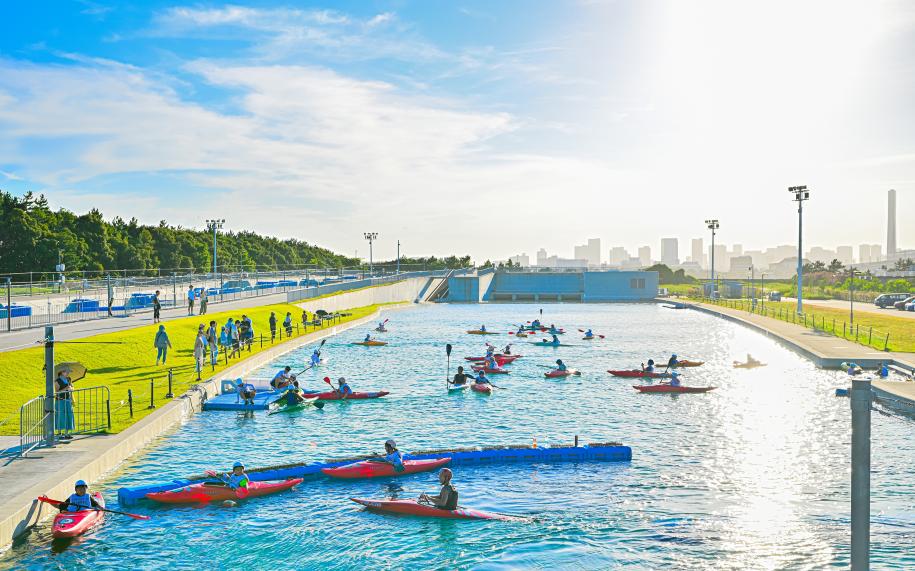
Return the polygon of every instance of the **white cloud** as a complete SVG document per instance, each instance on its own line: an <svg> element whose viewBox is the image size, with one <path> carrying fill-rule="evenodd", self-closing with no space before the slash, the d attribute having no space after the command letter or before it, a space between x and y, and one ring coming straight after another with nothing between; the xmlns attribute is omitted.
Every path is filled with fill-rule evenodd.
<svg viewBox="0 0 915 571"><path fill-rule="evenodd" d="M370 27L379 26L388 23L392 21L396 18L395 14L391 12L386 12L378 14L370 19L366 24L366 25Z"/></svg>

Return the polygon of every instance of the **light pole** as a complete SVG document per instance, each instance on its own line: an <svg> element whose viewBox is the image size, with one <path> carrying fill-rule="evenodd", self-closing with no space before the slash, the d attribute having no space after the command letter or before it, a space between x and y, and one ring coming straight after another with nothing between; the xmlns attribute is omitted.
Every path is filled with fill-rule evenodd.
<svg viewBox="0 0 915 571"><path fill-rule="evenodd" d="M400 242L398 239L397 244L397 256L396 273L399 274L400 272Z"/></svg>
<svg viewBox="0 0 915 571"><path fill-rule="evenodd" d="M222 228L225 222L225 219L208 219L206 222L208 230L213 233L213 271L214 279L217 272L217 231Z"/></svg>
<svg viewBox="0 0 915 571"><path fill-rule="evenodd" d="M809 192L806 185L789 187L788 191L796 194L794 199L798 204L798 249L797 272L797 306L796 310L798 314L803 314L802 295L803 278L802 276L803 266L802 243L802 209L803 201L809 200Z"/></svg>
<svg viewBox="0 0 915 571"><path fill-rule="evenodd" d="M378 233L374 232L368 232L364 234L364 238L369 242L370 248L370 279L373 275L373 241L377 239Z"/></svg>
<svg viewBox="0 0 915 571"><path fill-rule="evenodd" d="M753 307L755 308L756 302L756 292L754 284L755 274L754 266L750 264L749 268L750 274L750 287L752 296L752 300L751 302Z"/></svg>
<svg viewBox="0 0 915 571"><path fill-rule="evenodd" d="M716 219L711 219L705 221L705 222L712 233L711 258L710 279L712 286L712 297L717 299L717 289L715 279L714 263L715 247L715 239L716 231L719 227L719 221Z"/></svg>
<svg viewBox="0 0 915 571"><path fill-rule="evenodd" d="M849 287L850 316L850 323L853 328L854 324L854 288L855 270L853 266L850 269L850 275L851 277Z"/></svg>

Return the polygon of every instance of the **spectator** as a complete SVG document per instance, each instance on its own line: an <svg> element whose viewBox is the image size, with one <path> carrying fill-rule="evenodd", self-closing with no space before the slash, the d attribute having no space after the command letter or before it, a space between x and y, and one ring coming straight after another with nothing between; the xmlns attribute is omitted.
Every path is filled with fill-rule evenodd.
<svg viewBox="0 0 915 571"><path fill-rule="evenodd" d="M55 426L60 433L59 438L63 440L68 440L72 439L70 433L74 428L74 417L72 403L72 395L73 385L70 379L70 370L64 367L58 374L55 380L55 397L57 401L55 404Z"/></svg>
<svg viewBox="0 0 915 571"><path fill-rule="evenodd" d="M205 360L208 344L203 324L199 324L198 330L194 345L194 353L196 365L196 369L199 378L202 371Z"/></svg>
<svg viewBox="0 0 915 571"><path fill-rule="evenodd" d="M219 339L219 343L224 351L228 353L229 349L232 344L231 335L229 331L225 325L221 327Z"/></svg>
<svg viewBox="0 0 915 571"><path fill-rule="evenodd" d="M216 322L211 320L209 323L209 327L206 332L207 340L209 346L210 352L211 364L215 366L218 357L219 349L217 341L218 341L216 329Z"/></svg>
<svg viewBox="0 0 915 571"><path fill-rule="evenodd" d="M206 288L202 288L200 295L200 305L199 314L201 315L206 314L207 310L208 300L208 294Z"/></svg>
<svg viewBox="0 0 915 571"><path fill-rule="evenodd" d="M160 291L156 290L152 300L154 314L153 318L155 323L159 323L160 321L161 304L159 299Z"/></svg>
<svg viewBox="0 0 915 571"><path fill-rule="evenodd" d="M283 323L286 333L287 337L291 337L292 333L292 319L291 312L287 312L286 316Z"/></svg>
<svg viewBox="0 0 915 571"><path fill-rule="evenodd" d="M240 352L241 344L241 320L235 320L234 325L232 329L232 333L233 351L230 357L238 356Z"/></svg>
<svg viewBox="0 0 915 571"><path fill-rule="evenodd" d="M154 338L154 346L157 350L156 364L158 367L160 359L163 365L166 363L167 352L171 345L169 338L165 330L165 326L160 324L159 329Z"/></svg>
<svg viewBox="0 0 915 571"><path fill-rule="evenodd" d="M193 285L189 285L189 288L187 293L188 307L187 311L188 311L187 315L193 315L193 311L195 296Z"/></svg>
<svg viewBox="0 0 915 571"><path fill-rule="evenodd" d="M308 323L308 311L303 309L301 319L303 327L307 327Z"/></svg>
<svg viewBox="0 0 915 571"><path fill-rule="evenodd" d="M244 330L244 334L242 338L243 343L247 346L249 352L254 338L254 333L253 324L251 320L247 315L243 314L242 317L242 324L246 326Z"/></svg>
<svg viewBox="0 0 915 571"><path fill-rule="evenodd" d="M277 323L275 312L271 312L269 319L269 324L271 335L271 343L275 340L276 335Z"/></svg>

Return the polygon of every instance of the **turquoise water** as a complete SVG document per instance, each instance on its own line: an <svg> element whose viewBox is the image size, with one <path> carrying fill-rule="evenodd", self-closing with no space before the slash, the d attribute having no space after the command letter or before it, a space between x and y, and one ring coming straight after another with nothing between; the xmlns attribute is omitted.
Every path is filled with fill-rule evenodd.
<svg viewBox="0 0 915 571"><path fill-rule="evenodd" d="M440 305L389 312L388 347L370 348L347 345L365 336L363 329L344 332L325 344L326 365L305 375L307 388L323 388L320 377L345 375L356 390L388 390L393 394L377 401L328 404L323 411L308 409L299 414L249 417L227 412L200 413L98 485L115 509L116 489L229 466L237 459L259 466L381 451L384 439L395 438L402 450L513 443L554 443L622 441L633 448L632 463L561 464L461 468L454 471L463 506L535 517L532 523L433 520L371 514L346 499L350 497L414 496L419 491L436 491L436 474L419 474L389 481L310 481L290 492L241 503L238 507L168 507L143 504L129 509L153 517L146 522L113 516L83 540L70 546L51 546L50 524L42 524L0 560L0 568L279 569L498 569L535 568L580 569L631 568L808 569L848 565L849 400L833 397L834 388L848 384L842 375L821 370L761 335L708 315L650 305L546 305L543 319L572 331L589 326L608 339L588 343L572 332L564 337L575 347L554 349L516 343L515 352L526 355L511 366L512 375L493 377L505 389L491 395L446 395L444 343L453 343L452 374L465 355L481 355L483 341L507 342L509 335L483 338L462 333L483 323L491 330L507 331L507 325L536 317L539 305ZM915 453L910 445L912 421L874 413L872 550L875 569L915 567ZM611 377L605 369L634 367L648 358L665 359L671 351L708 364L684 371L684 384L718 386L705 395L641 395L631 388L633 382ZM585 374L563 380L545 380L543 371L558 356ZM749 351L770 366L755 370L734 370L729 363ZM307 346L263 370L263 377L282 364L300 365L313 349Z"/></svg>

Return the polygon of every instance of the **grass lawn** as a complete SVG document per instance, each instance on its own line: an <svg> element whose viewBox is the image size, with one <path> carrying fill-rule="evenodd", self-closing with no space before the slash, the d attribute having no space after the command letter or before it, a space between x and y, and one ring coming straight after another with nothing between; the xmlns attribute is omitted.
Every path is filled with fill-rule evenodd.
<svg viewBox="0 0 915 571"><path fill-rule="evenodd" d="M197 381L193 351L194 341L198 325L213 320L221 327L230 316L238 320L244 312L253 321L255 340L250 352L243 350L242 359L261 351L260 335L265 335L264 349L271 347L268 320L271 311L276 313L280 330L287 311L292 312L294 323L299 322L299 332L293 331L293 336L306 334L300 324L301 308L284 303L168 320L164 323L173 347L169 350L167 366L155 366L156 355L153 340L159 325L151 324L128 330L97 335L55 345L56 363L79 361L88 368L86 376L74 384L76 389L104 385L111 389L112 432L118 432L150 413L150 380L154 381L155 405L160 406L166 402L168 368L173 370L173 393L178 397ZM0 384L5 388L0 403L0 419L8 419L0 428L0 435L16 435L19 430L18 411L21 404L44 393L44 347L37 347L0 353ZM343 323L361 318L375 311L379 307L374 305L347 310L352 316L341 319ZM215 368L216 372L240 362L239 358L231 359L226 366L225 355L220 354L220 359ZM134 417L130 417L127 402L128 389L132 389L134 400ZM204 379L213 375L208 365L201 374ZM315 328L309 327L307 333L315 332Z"/></svg>
<svg viewBox="0 0 915 571"><path fill-rule="evenodd" d="M851 341L863 344L883 351L887 333L889 336L887 347L890 351L905 352L915 352L915 320L895 316L888 312L887 315L861 312L855 314L855 330L850 327L848 310L808 305L805 309L807 327L812 327L829 332ZM794 302L767 302L763 305L757 304L756 313L762 314L763 310L767 316L780 320L804 324L804 318L796 316L796 306ZM746 300L722 300L722 304L741 309L749 310L751 304Z"/></svg>

